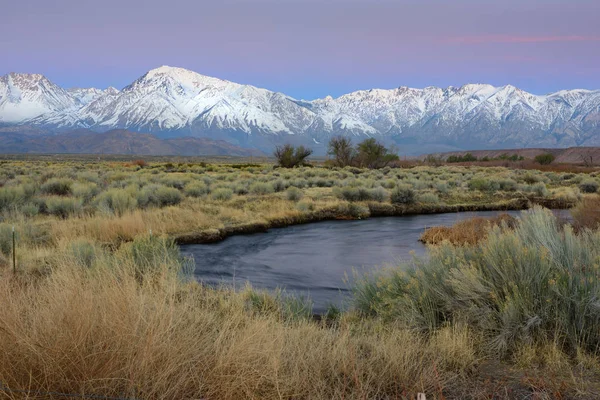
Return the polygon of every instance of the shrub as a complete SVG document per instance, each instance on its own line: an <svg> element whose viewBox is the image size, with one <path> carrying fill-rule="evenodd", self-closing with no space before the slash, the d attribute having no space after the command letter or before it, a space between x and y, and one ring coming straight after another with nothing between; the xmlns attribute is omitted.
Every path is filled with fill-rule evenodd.
<svg viewBox="0 0 600 400"><path fill-rule="evenodd" d="M71 194L72 186L72 181L67 179L54 178L49 180L40 187L42 193L52 195L65 196Z"/></svg>
<svg viewBox="0 0 600 400"><path fill-rule="evenodd" d="M98 187L95 183L91 182L84 182L86 183L79 182L75 182L72 187L72 194L76 197L80 198L86 203L92 200L94 196L95 196L99 193Z"/></svg>
<svg viewBox="0 0 600 400"><path fill-rule="evenodd" d="M28 199L23 188L19 186L14 187L6 187L0 188L0 211L8 210L12 208L16 208L22 204Z"/></svg>
<svg viewBox="0 0 600 400"><path fill-rule="evenodd" d="M439 203L439 197L434 193L428 192L420 194L417 198L418 202L428 204L435 204Z"/></svg>
<svg viewBox="0 0 600 400"><path fill-rule="evenodd" d="M498 182L499 188L500 190L505 191L516 191L518 187L518 186L517 182L512 179L503 179Z"/></svg>
<svg viewBox="0 0 600 400"><path fill-rule="evenodd" d="M85 239L75 239L69 246L71 254L72 254L78 264L87 267L91 267L96 257L96 248L92 243Z"/></svg>
<svg viewBox="0 0 600 400"><path fill-rule="evenodd" d="M179 204L183 197L179 191L173 187L169 187L161 185L153 184L143 187L137 195L137 201L140 207L146 208L151 206L162 207Z"/></svg>
<svg viewBox="0 0 600 400"><path fill-rule="evenodd" d="M277 146L275 150L274 155L276 158L279 166L287 168L292 168L297 166L306 165L306 158L312 154L313 150L303 147L305 146L300 146L296 148L289 144L282 146Z"/></svg>
<svg viewBox="0 0 600 400"><path fill-rule="evenodd" d="M112 213L118 215L123 215L125 212L134 210L138 204L137 200L127 191L123 189L112 188L104 192L97 196L95 201L98 208L107 213Z"/></svg>
<svg viewBox="0 0 600 400"><path fill-rule="evenodd" d="M170 187L160 186L155 195L158 201L158 206L162 207L175 205L180 203L183 197L180 191L174 188Z"/></svg>
<svg viewBox="0 0 600 400"><path fill-rule="evenodd" d="M189 182L184 188L184 193L189 196L194 197L201 197L210 193L210 190L208 186L202 182Z"/></svg>
<svg viewBox="0 0 600 400"><path fill-rule="evenodd" d="M535 156L534 161L542 165L548 165L552 163L555 159L554 155L550 153L544 153L546 154L542 154Z"/></svg>
<svg viewBox="0 0 600 400"><path fill-rule="evenodd" d="M579 184L579 188L582 192L587 193L595 193L599 190L598 189L599 186L597 182L593 180L585 180Z"/></svg>
<svg viewBox="0 0 600 400"><path fill-rule="evenodd" d="M541 179L539 176L531 174L532 173L528 173L524 175L523 180L525 183L529 184L533 184L541 181Z"/></svg>
<svg viewBox="0 0 600 400"><path fill-rule="evenodd" d="M46 208L48 213L65 219L77 213L81 210L82 202L80 199L71 198L67 197L54 196L46 198Z"/></svg>
<svg viewBox="0 0 600 400"><path fill-rule="evenodd" d="M392 204L410 204L414 203L415 199L415 191L409 185L401 184L396 187L390 194Z"/></svg>
<svg viewBox="0 0 600 400"><path fill-rule="evenodd" d="M431 333L442 326L464 324L481 333L486 345L499 354L515 354L524 344L556 343L565 350L574 353L580 349L595 352L600 344L600 309L594 306L600 286L598 264L593 261L600 257L600 235L588 231L575 235L569 227L561 228L551 211L536 208L531 212L523 213L520 224L512 231L495 229L488 233L488 238L475 247L464 248L444 245L431 251L428 259L419 262L417 268L403 268L399 272L364 280L356 292L356 306L364 313L375 314L386 320L392 320L401 326Z"/></svg>
<svg viewBox="0 0 600 400"><path fill-rule="evenodd" d="M273 186L271 183L263 182L255 182L249 186L249 192L256 195L264 195L272 193L275 191Z"/></svg>
<svg viewBox="0 0 600 400"><path fill-rule="evenodd" d="M231 189L227 188L219 188L213 191L211 196L213 200L222 201L226 201L231 199L233 195L233 191Z"/></svg>
<svg viewBox="0 0 600 400"><path fill-rule="evenodd" d="M281 179L276 179L272 184L272 186L275 192L280 192L285 190L286 189L286 185L285 181Z"/></svg>
<svg viewBox="0 0 600 400"><path fill-rule="evenodd" d="M382 187L378 187L373 189L370 191L370 198L375 201L379 202L383 202L386 201L389 195L387 191L383 188Z"/></svg>
<svg viewBox="0 0 600 400"><path fill-rule="evenodd" d="M472 178L468 183L468 187L470 190L487 191L493 190L492 189L492 184L488 179L480 178Z"/></svg>
<svg viewBox="0 0 600 400"><path fill-rule="evenodd" d="M288 200L296 202L300 200L303 196L303 195L302 191L295 187L289 187L286 192L286 196Z"/></svg>
<svg viewBox="0 0 600 400"><path fill-rule="evenodd" d="M538 182L531 187L532 192L534 192L537 196L544 197L548 195L548 191L545 184L542 182Z"/></svg>

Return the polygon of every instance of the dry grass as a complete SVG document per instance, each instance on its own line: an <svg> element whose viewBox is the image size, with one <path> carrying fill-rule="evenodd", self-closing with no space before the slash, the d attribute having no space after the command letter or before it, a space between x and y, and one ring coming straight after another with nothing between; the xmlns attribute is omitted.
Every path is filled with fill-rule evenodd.
<svg viewBox="0 0 600 400"><path fill-rule="evenodd" d="M578 229L588 228L589 229L597 229L600 225L600 196L595 194L585 196L582 200L571 212L574 222L575 227Z"/></svg>
<svg viewBox="0 0 600 400"><path fill-rule="evenodd" d="M287 322L275 313L254 313L249 310L245 294L211 290L195 284L181 284L173 274L160 273L142 286L129 272L130 260L120 260L120 268L89 271L72 267L72 260L61 257L51 277L35 281L28 277L15 278L4 275L0 281L0 380L11 388L145 398L272 399L287 398L346 399L415 397L417 392L438 393L451 389L462 381L459 371L468 371L476 361L471 338L465 327L441 331L428 340L406 330L388 329L375 323L346 317L333 329L309 321Z"/></svg>
<svg viewBox="0 0 600 400"><path fill-rule="evenodd" d="M437 245L447 241L454 245L461 246L476 244L486 239L490 228L496 226L504 226L511 228L515 226L516 222L515 218L507 214L501 214L492 218L475 217L458 222L451 227L441 226L433 227L426 229L419 239L422 242L431 245Z"/></svg>

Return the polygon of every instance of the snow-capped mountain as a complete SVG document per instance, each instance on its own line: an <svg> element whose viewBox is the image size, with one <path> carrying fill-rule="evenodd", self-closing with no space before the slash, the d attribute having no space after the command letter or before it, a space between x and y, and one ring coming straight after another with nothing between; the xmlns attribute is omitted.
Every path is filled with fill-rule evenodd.
<svg viewBox="0 0 600 400"><path fill-rule="evenodd" d="M336 98L328 97L311 101L296 100L287 95L206 76L184 69L164 66L148 72L122 90L75 89L63 90L40 75L12 74L0 77L0 124L23 125L39 127L55 132L79 128L87 128L101 132L113 129L126 129L157 134L166 137L193 136L227 140L236 144L270 151L273 145L289 141L322 149L331 135L375 136L384 141L420 147L420 153L439 147L446 148L561 147L584 145L600 145L600 91L578 90L563 91L541 96L528 93L510 85L499 87L482 84L469 84L459 87L414 89L405 87L389 90L376 89L356 92Z"/></svg>
<svg viewBox="0 0 600 400"><path fill-rule="evenodd" d="M72 109L72 112L78 112L76 107L77 101L68 92L54 84L42 75L36 74L27 74L11 73L0 77L0 124L17 124L26 122L37 117L55 112Z"/></svg>

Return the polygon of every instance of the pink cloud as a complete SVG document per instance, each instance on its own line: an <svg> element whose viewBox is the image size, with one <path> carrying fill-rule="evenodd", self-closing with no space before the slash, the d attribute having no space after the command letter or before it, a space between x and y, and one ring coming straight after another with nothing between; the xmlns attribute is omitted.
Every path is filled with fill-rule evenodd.
<svg viewBox="0 0 600 400"><path fill-rule="evenodd" d="M442 40L442 42L447 43L479 44L496 43L540 43L563 42L593 42L600 41L600 36L580 36L576 35L562 36L523 36L501 35L484 35L480 36L449 37Z"/></svg>

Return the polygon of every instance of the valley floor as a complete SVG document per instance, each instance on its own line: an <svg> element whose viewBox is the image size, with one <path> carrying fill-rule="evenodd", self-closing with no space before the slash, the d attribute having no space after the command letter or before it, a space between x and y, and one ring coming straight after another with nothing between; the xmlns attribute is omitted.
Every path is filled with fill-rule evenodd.
<svg viewBox="0 0 600 400"><path fill-rule="evenodd" d="M73 160L53 161L0 160L0 389L9 398L45 398L38 391L99 395L132 398L344 398L414 398L422 391L430 398L584 398L600 397L598 352L600 320L597 306L600 233L581 224L572 229L538 207L518 227L508 230L497 228L477 247L457 247L445 244L432 249L431 259L404 275L405 267L384 276L365 277L355 288L353 309L344 313L332 307L317 321L302 301L253 290L211 289L189 279L189 262L181 257L175 243L218 241L227 235L325 219L463 210L524 208L537 203L553 207L592 206L599 180L598 173L548 172L500 167L424 166L375 170L315 168L282 169L267 165ZM12 264L12 227L16 232L16 272Z"/></svg>

